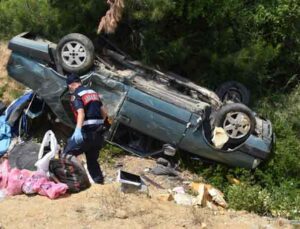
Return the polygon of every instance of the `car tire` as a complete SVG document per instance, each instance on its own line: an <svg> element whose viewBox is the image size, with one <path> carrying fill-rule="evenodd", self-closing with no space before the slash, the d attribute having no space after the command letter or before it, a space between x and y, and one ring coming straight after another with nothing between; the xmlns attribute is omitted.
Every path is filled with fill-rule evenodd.
<svg viewBox="0 0 300 229"><path fill-rule="evenodd" d="M77 33L73 33L65 36L60 40L57 46L57 58L63 69L67 72L80 74L85 73L90 70L94 63L95 55L95 51L94 46L91 40L87 37L81 34Z"/></svg>
<svg viewBox="0 0 300 229"><path fill-rule="evenodd" d="M218 95L222 102L232 101L233 102L238 103L242 103L246 105L248 105L250 101L250 93L248 89L242 84L238 82L234 81L229 81L224 83L217 88L216 93Z"/></svg>
<svg viewBox="0 0 300 229"><path fill-rule="evenodd" d="M222 107L215 113L214 118L214 127L222 127L226 133L229 138L228 143L231 144L239 144L243 142L255 131L256 121L255 117L252 111L248 107L243 104L239 103L230 103L232 104L227 104Z"/></svg>

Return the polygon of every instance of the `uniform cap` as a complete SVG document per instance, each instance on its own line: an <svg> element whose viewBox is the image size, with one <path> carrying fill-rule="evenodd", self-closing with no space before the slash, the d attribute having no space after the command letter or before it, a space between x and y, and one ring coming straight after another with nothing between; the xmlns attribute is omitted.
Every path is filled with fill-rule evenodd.
<svg viewBox="0 0 300 229"><path fill-rule="evenodd" d="M75 82L81 82L80 77L76 74L73 73L68 76L66 81L67 85L69 85Z"/></svg>

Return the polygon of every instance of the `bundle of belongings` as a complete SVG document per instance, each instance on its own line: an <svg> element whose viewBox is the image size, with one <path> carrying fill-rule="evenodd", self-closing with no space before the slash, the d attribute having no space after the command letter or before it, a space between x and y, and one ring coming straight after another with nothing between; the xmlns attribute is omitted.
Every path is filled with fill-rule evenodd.
<svg viewBox="0 0 300 229"><path fill-rule="evenodd" d="M40 115L43 111L44 107L44 103L39 103L43 100L35 101L37 98L32 92L28 92L18 99L14 101L11 105L0 113L0 127L0 192L5 195L12 196L24 193L28 195L38 194L47 197L51 199L55 199L68 193L75 193L90 187L89 178L83 166L79 163L75 157L70 155L66 156L59 155L60 149L56 139L55 134L51 131L47 131L41 144L31 141L22 141L20 137L22 132L26 132L28 127L27 122L28 117L34 118ZM34 108L33 104L38 104L38 109Z"/></svg>

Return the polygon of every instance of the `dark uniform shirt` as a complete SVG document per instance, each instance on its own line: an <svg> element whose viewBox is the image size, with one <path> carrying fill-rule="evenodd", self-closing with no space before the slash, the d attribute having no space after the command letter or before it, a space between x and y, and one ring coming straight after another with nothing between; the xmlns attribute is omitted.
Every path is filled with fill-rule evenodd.
<svg viewBox="0 0 300 229"><path fill-rule="evenodd" d="M87 88L83 86L81 86L76 89L74 93L71 97L71 107L74 114L75 120L77 121L78 112L76 111L79 109L84 109L85 117L83 125L83 129L85 130L92 129L95 127L103 124L103 118L101 114L101 111L102 103L98 94L94 90Z"/></svg>

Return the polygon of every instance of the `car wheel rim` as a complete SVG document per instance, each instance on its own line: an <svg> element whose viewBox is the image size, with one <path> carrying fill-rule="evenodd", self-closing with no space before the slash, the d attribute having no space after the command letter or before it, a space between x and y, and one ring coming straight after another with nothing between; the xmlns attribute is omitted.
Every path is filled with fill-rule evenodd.
<svg viewBox="0 0 300 229"><path fill-rule="evenodd" d="M78 67L82 65L85 61L87 57L87 55L85 47L80 43L76 41L70 41L72 42L68 42L63 46L61 55L62 57L62 59L67 66L72 67Z"/></svg>
<svg viewBox="0 0 300 229"><path fill-rule="evenodd" d="M223 97L223 101L229 101L238 102L242 102L242 97L240 93L238 91L234 89L229 89L225 94Z"/></svg>
<svg viewBox="0 0 300 229"><path fill-rule="evenodd" d="M223 127L229 137L233 139L240 139L244 137L248 134L250 130L251 124L250 118L245 113L241 112L229 112L226 116L223 125Z"/></svg>

